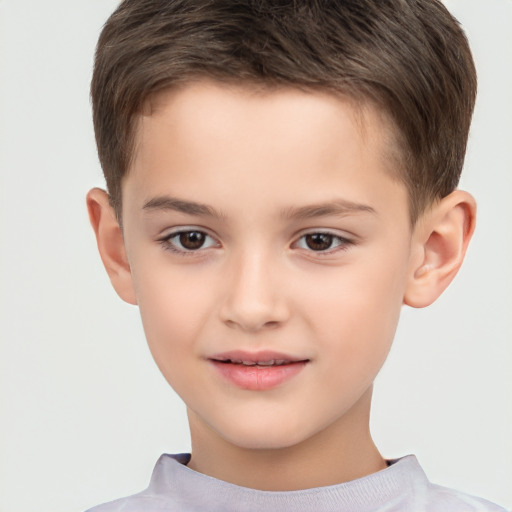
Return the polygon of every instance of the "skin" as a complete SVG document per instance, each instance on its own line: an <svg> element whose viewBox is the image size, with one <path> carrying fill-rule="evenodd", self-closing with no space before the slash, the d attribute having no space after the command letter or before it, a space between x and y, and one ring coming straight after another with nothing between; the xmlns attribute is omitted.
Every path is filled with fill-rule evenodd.
<svg viewBox="0 0 512 512"><path fill-rule="evenodd" d="M371 106L356 110L351 103L324 93L284 89L267 91L201 82L159 96L140 119L133 163L123 182L122 232L104 191L93 189L88 196L89 211L101 256L115 288L123 300L139 306L149 347L161 372L187 405L192 441L191 469L240 485L265 490L290 490L328 485L359 478L387 466L370 438L369 424L372 384L389 351L403 304L421 308L433 302L457 273L474 227L475 203L471 195L457 190L431 207L414 226L410 225L406 187L395 178L386 156L392 132L385 118ZM231 350L274 350L308 362L296 376L269 390L245 390L222 378L210 358ZM179 237L179 231L202 233L197 246L197 235Z"/></svg>

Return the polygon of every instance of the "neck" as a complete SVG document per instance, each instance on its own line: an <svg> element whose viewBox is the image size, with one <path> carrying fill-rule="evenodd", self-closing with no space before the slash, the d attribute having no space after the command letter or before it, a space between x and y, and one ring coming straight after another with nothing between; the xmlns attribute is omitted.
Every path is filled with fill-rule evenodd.
<svg viewBox="0 0 512 512"><path fill-rule="evenodd" d="M332 485L360 478L385 468L386 464L373 442L369 430L369 416L371 397L371 388L351 410L341 418L313 436L295 445L274 449L254 449L237 446L221 437L189 411L192 445L192 456L188 465L191 469L240 486L269 491L282 491L304 489Z"/></svg>

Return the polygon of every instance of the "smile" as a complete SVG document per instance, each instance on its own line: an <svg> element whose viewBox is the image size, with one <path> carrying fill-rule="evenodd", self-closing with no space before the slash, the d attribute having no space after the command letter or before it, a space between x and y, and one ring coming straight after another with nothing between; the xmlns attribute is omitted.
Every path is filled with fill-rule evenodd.
<svg viewBox="0 0 512 512"><path fill-rule="evenodd" d="M224 380L238 387L246 390L259 391L269 390L278 387L302 372L310 359L300 359L288 356L284 354L276 354L262 353L252 354L240 353L220 354L215 356L208 360Z"/></svg>
<svg viewBox="0 0 512 512"><path fill-rule="evenodd" d="M241 364L247 366L262 366L266 367L271 366L280 366L286 364L290 364L292 361L287 361L283 359L273 359L266 361L255 361L249 360L231 359L226 360L220 360L219 362L230 364L228 363L235 364Z"/></svg>

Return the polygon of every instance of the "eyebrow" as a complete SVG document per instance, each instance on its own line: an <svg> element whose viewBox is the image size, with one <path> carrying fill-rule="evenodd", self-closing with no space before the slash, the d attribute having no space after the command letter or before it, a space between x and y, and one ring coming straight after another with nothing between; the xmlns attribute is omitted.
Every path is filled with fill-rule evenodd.
<svg viewBox="0 0 512 512"><path fill-rule="evenodd" d="M365 212L375 215L378 213L371 206L342 199L337 199L329 202L310 205L294 208L290 208L283 210L282 215L286 218L293 218L299 220L307 219L331 215L342 216L349 215L354 213Z"/></svg>
<svg viewBox="0 0 512 512"><path fill-rule="evenodd" d="M287 208L282 210L281 214L283 218L301 220L331 215L342 216L360 212L365 212L376 215L375 209L367 205L342 199L337 199L333 201L298 207ZM208 205L192 201L184 200L168 196L158 196L146 202L142 209L147 211L164 210L169 210L191 215L212 217L217 218L225 218L226 216Z"/></svg>
<svg viewBox="0 0 512 512"><path fill-rule="evenodd" d="M143 210L149 211L162 210L171 210L186 214L198 216L204 216L220 218L225 216L220 213L210 206L192 201L179 199L168 196L158 196L146 202L143 206Z"/></svg>

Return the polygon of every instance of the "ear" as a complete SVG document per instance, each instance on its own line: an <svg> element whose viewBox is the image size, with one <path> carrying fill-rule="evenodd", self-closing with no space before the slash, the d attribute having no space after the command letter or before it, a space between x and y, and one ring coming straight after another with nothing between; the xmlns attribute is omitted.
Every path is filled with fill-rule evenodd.
<svg viewBox="0 0 512 512"><path fill-rule="evenodd" d="M435 301L450 283L457 273L464 259L468 245L474 231L476 219L476 203L473 197L467 192L456 190L444 198L418 220L413 233L410 270L404 297L404 304L417 308L426 307Z"/></svg>
<svg viewBox="0 0 512 512"><path fill-rule="evenodd" d="M125 301L131 304L137 304L136 294L134 290L130 266L127 256L124 243L122 231L113 209L109 201L109 196L105 191L98 188L93 188L87 195L86 199L90 222L92 226L96 236L98 248L102 261L109 276L112 284L119 296Z"/></svg>

